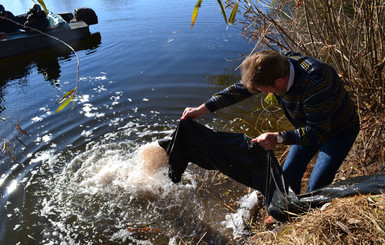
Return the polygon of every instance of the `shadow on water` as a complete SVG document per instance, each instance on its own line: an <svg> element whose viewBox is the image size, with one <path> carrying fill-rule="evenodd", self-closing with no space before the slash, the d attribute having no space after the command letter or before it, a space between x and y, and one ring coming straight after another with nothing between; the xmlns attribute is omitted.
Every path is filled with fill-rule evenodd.
<svg viewBox="0 0 385 245"><path fill-rule="evenodd" d="M36 68L37 72L43 74L45 80L50 82L54 86L59 86L58 80L61 74L61 68L59 62L70 58L73 54L69 48L63 45L59 45L59 46L32 52L31 53L0 59L0 113L5 109L1 103L4 96L4 89L7 83L8 82L14 80L22 86L29 80L27 78L32 70ZM86 50L89 53L95 52L101 43L101 33L95 33L82 40L69 43L76 51Z"/></svg>
<svg viewBox="0 0 385 245"><path fill-rule="evenodd" d="M36 51L26 54L1 59L0 86L4 86L8 81L21 79L25 79L30 73L35 66L38 72L44 75L45 80L57 85L57 81L60 76L61 69L59 61L68 59L74 54L69 48L64 45L60 45L58 46ZM87 50L89 52L97 50L101 43L101 33L93 33L86 38L76 42L68 43L73 47L75 51Z"/></svg>
<svg viewBox="0 0 385 245"><path fill-rule="evenodd" d="M0 114L6 109L2 102L4 98L8 82L18 83L21 86L26 86L28 82L28 77L35 69L38 73L43 74L45 80L55 87L59 86L58 80L61 75L61 61L69 59L74 55L67 47L62 45L50 48L36 51L26 54L0 59ZM23 186L22 180L25 176L25 172L30 171L29 167L21 163L3 162L1 168L0 187L0 197L1 209L10 205L16 210L20 210L17 203L22 203L24 195L19 196L15 195L20 186ZM79 41L68 43L73 47L75 51L80 51L84 50L88 54L96 51L101 43L101 37L100 33L95 33ZM1 227L0 236L4 235L4 230L7 226L7 219L11 216L1 213ZM8 198L13 197L12 201Z"/></svg>
<svg viewBox="0 0 385 245"><path fill-rule="evenodd" d="M7 82L12 81L17 83L22 86L28 85L28 75L36 68L37 72L43 74L46 81L49 81L54 87L59 86L58 80L61 75L60 61L68 59L75 54L64 45L60 45L58 46L36 51L26 54L0 59L0 113L2 113L5 109L2 102L3 100L5 88L7 87ZM101 43L101 37L100 33L94 33L86 38L78 41L69 43L76 51L80 51L84 50L88 52L95 52ZM9 124L10 128L5 128L8 126L3 123L1 132L9 130L11 133L14 128L13 124ZM17 168L21 168L25 167L19 164L13 164L13 171ZM13 117L11 121L17 121ZM2 190L0 188L0 194L2 194ZM5 181L4 177L1 181ZM5 168L3 165L1 169Z"/></svg>

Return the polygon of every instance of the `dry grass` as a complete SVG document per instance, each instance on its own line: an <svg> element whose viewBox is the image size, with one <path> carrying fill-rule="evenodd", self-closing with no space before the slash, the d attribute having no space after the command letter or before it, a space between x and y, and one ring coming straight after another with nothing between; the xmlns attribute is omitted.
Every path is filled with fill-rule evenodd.
<svg viewBox="0 0 385 245"><path fill-rule="evenodd" d="M385 194L372 196L370 195L364 195L347 198L342 198L336 199L324 208L312 210L306 214L301 215L291 223L280 224L273 227L268 227L263 224L263 220L267 215L266 209L262 208L253 220L253 231L254 235L247 243L252 244L344 244L385 244ZM384 115L376 116L372 114L372 116L364 117L361 123L362 129L356 143L343 164L337 173L335 181L343 180L358 176L376 174L374 173L384 172L385 144ZM305 175L302 181L302 188L305 192L307 182L311 172L314 162L311 162ZM380 135L381 137L373 137L373 135Z"/></svg>
<svg viewBox="0 0 385 245"><path fill-rule="evenodd" d="M380 195L364 195L347 198L335 199L327 207L311 211L305 215L301 215L291 223L287 223L276 227L272 230L256 222L254 228L255 235L249 241L250 244L328 244L385 244L385 194Z"/></svg>

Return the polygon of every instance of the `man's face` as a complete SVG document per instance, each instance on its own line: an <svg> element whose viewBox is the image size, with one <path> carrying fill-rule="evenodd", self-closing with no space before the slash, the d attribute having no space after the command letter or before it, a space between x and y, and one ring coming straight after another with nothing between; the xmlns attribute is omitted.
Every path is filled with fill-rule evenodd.
<svg viewBox="0 0 385 245"><path fill-rule="evenodd" d="M258 86L257 89L264 92L268 93L272 93L276 94L280 96L282 96L286 93L287 89L287 83L285 84L284 82L280 81L277 79L274 86Z"/></svg>

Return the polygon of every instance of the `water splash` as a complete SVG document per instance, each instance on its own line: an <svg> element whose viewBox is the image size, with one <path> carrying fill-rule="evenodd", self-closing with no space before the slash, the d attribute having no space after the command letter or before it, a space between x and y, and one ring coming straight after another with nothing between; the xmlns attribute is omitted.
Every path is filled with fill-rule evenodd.
<svg viewBox="0 0 385 245"><path fill-rule="evenodd" d="M159 130L165 127L159 124L152 128L131 122L114 133L107 133L98 141L92 141L78 149L57 153L47 150L43 158L37 153L31 162L41 161L41 167L33 172L26 189L26 198L22 225L17 224L18 229L31 230L30 236L44 244L64 242L70 244L84 243L97 244L126 244L130 242L137 244L177 244L182 240L196 242L200 239L210 244L227 244L233 237L230 230L235 227L226 227L225 218L231 211L224 205L222 199L237 205L236 200L245 193L246 188L215 173L190 166L185 173L181 184L176 185L170 181L167 175L168 168L166 151L153 139L171 133ZM229 196L227 190L235 190ZM39 219L39 225L35 224Z"/></svg>
<svg viewBox="0 0 385 245"><path fill-rule="evenodd" d="M207 171L191 165L184 174L182 183L177 185L171 182L167 175L168 168L166 152L156 143L157 139L170 135L172 131L169 125L155 123L149 126L141 124L138 120L132 120L115 131L107 133L77 146L69 146L60 152L53 148L46 148L29 155L29 165L32 170L25 187L25 200L20 212L13 212L12 219L7 226L17 234L23 234L22 243L34 239L44 244L58 244L62 243L73 244L126 244L130 242L137 244L177 244L184 240L194 244L201 239L209 244L226 244L234 238L243 235L242 231L245 227L240 224L229 226L228 215L233 215L229 205L235 208L242 205L237 200L246 193L247 188L213 171ZM15 207L10 204L5 208L9 210ZM51 140L57 142L54 136ZM175 125L174 121L170 125Z"/></svg>
<svg viewBox="0 0 385 245"><path fill-rule="evenodd" d="M141 191L155 192L160 189L171 189L171 183L166 175L168 167L167 160L167 155L164 149L159 146L157 142L152 142L139 147L136 154L129 154L121 155L119 150L108 150L104 152L102 157L95 155L95 157L87 159L82 162L82 166L76 171L76 177L80 180L79 184L86 191L92 190L92 192L105 190L109 188L121 188L128 193L135 194Z"/></svg>
<svg viewBox="0 0 385 245"><path fill-rule="evenodd" d="M167 178L167 159L165 151L155 142L150 143L139 146L131 142L121 142L119 143L90 143L87 150L79 154L60 170L54 167L56 162L62 162L66 156L60 154L49 158L35 174L27 187L28 193L34 193L27 197L26 206L30 203L41 203L41 207L34 207L33 211L40 210L38 214L31 214L31 218L25 217L27 226L29 220L41 220L45 224L36 238L44 242L57 241L64 241L68 243L111 241L118 244L128 240L137 243L144 242L148 239L159 242L163 244L179 233L191 236L196 232L200 233L199 229L195 229L194 225L202 223L202 227L206 226L197 216L204 211L200 206L201 200L192 201L186 206L184 202L194 195L196 184L188 173L185 179L190 183L182 185L175 185ZM50 178L46 178L48 170L52 172ZM143 234L145 227L147 232Z"/></svg>

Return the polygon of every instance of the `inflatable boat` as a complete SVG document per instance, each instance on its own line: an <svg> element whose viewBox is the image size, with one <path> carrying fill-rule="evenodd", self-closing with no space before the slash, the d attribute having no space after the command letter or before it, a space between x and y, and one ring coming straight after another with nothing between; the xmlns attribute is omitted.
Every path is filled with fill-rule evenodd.
<svg viewBox="0 0 385 245"><path fill-rule="evenodd" d="M13 32L0 32L0 58L1 58L23 54L41 49L48 48L59 45L63 45L58 39L66 43L80 40L85 38L90 35L89 26L98 23L97 17L94 11L88 8L79 8L74 10L74 14L68 12L55 14L55 19L52 20L52 16L48 15L47 17L51 17L49 26L43 30L39 31L35 31L23 25L19 25L17 30ZM19 23L24 23L23 21L19 22L26 16L16 16L15 20Z"/></svg>

